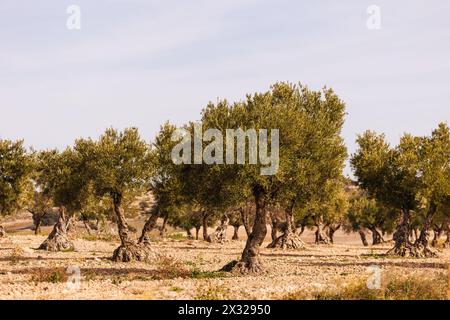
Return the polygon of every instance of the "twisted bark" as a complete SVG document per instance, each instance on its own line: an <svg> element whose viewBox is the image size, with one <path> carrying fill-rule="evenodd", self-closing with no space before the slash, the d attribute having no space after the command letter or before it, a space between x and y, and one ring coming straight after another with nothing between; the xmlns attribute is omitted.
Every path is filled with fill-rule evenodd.
<svg viewBox="0 0 450 320"><path fill-rule="evenodd" d="M159 218L159 212L155 212L150 214L150 215L146 221L142 230L141 235L138 241L138 243L143 244L149 244L150 242L149 233L155 228L156 228L158 218Z"/></svg>
<svg viewBox="0 0 450 320"><path fill-rule="evenodd" d="M263 271L263 266L260 259L259 250L267 233L266 202L265 195L262 188L263 187L256 186L253 191L254 197L255 197L256 211L255 219L251 234L248 238L244 249L240 261L233 261L224 266L221 270L224 271L229 271L241 273L258 273Z"/></svg>
<svg viewBox="0 0 450 320"><path fill-rule="evenodd" d="M228 216L224 215L221 219L221 221L220 225L216 228L215 232L207 237L207 241L211 243L216 243L214 242L223 243L226 241L226 234L228 226L229 220Z"/></svg>
<svg viewBox="0 0 450 320"><path fill-rule="evenodd" d="M434 257L438 254L430 247L429 242L429 230L432 224L432 220L437 210L437 206L433 203L431 203L425 219L424 224L421 230L419 238L415 241L414 246L414 256L419 257Z"/></svg>
<svg viewBox="0 0 450 320"><path fill-rule="evenodd" d="M323 218L320 216L319 218L315 220L316 229L315 236L315 244L330 244L331 242L328 236L324 230Z"/></svg>
<svg viewBox="0 0 450 320"><path fill-rule="evenodd" d="M74 246L73 242L69 240L68 236L67 229L68 220L66 216L66 209L62 205L59 209L59 215L58 220L54 227L52 231L44 242L39 246L38 250L43 250L55 252L60 251L74 251Z"/></svg>
<svg viewBox="0 0 450 320"><path fill-rule="evenodd" d="M304 242L300 238L300 236L295 233L295 226L293 214L293 209L292 207L285 210L285 224L283 234L272 241L272 243L268 245L268 248L295 249L304 248Z"/></svg>
<svg viewBox="0 0 450 320"><path fill-rule="evenodd" d="M377 231L376 227L371 227L370 230L372 234L372 245L376 245L380 244L384 242L384 240L382 236L378 230Z"/></svg>
<svg viewBox="0 0 450 320"><path fill-rule="evenodd" d="M405 257L416 257L416 251L413 244L409 241L409 233L410 213L409 209L402 209L402 216L401 220L396 229L393 235L394 247L387 252L388 255L395 255Z"/></svg>
<svg viewBox="0 0 450 320"><path fill-rule="evenodd" d="M154 256L150 248L151 247L147 245L148 241L146 237L147 232L143 232L141 236L143 242L136 243L136 241L131 237L129 228L127 223L125 217L124 211L122 207L122 194L115 194L113 197L114 211L116 215L119 236L121 241L121 245L114 251L112 258L113 261L119 262L144 261L148 260Z"/></svg>

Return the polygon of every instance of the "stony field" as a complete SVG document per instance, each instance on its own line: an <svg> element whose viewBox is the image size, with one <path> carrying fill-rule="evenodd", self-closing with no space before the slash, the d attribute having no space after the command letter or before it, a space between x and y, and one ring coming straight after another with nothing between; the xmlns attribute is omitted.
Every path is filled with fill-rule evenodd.
<svg viewBox="0 0 450 320"><path fill-rule="evenodd" d="M81 228L74 240L76 251L54 253L35 250L44 239L46 235L34 235L29 228L29 220L5 223L9 230L8 236L0 240L0 299L289 299L314 299L318 292L335 289L358 279L365 279L371 275L370 266L380 267L383 286L388 278L409 276L424 280L428 279L433 288L421 287L413 290L448 290L446 281L450 262L450 249L440 249L439 258L424 259L388 257L384 255L391 244L372 247L363 247L356 235L337 233L334 245L314 245L311 231L302 235L307 247L301 250L266 249L266 242L261 250L266 272L259 275L236 275L217 271L230 261L239 257L245 243L243 229L240 242L230 240L223 244L210 244L201 240L191 240L171 229L165 239L155 238L153 245L156 259L147 263L115 263L110 260L111 254L120 242L113 236L87 235ZM440 279L441 283L435 286L435 279ZM79 283L76 276L78 269L80 273ZM51 228L45 228L43 233L48 233Z"/></svg>

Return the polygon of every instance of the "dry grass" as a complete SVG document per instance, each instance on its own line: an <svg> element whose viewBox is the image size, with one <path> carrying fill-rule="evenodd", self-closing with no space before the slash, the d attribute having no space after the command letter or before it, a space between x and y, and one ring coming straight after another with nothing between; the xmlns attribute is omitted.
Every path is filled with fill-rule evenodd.
<svg viewBox="0 0 450 320"><path fill-rule="evenodd" d="M303 291L291 292L282 298L286 300L302 300L306 299L325 300L447 300L448 281L447 274L443 272L433 276L419 275L390 275L383 279L382 284L380 289L369 289L367 285L367 278L360 278L351 280L343 284L333 288L328 288L307 294Z"/></svg>
<svg viewBox="0 0 450 320"><path fill-rule="evenodd" d="M54 283L58 283L67 282L68 278L68 274L67 274L65 269L64 268L60 268L48 269L43 268L41 269L36 269L31 276L31 281L37 283L43 282Z"/></svg>
<svg viewBox="0 0 450 320"><path fill-rule="evenodd" d="M213 285L209 282L205 282L207 283L201 284L197 287L195 296L194 297L195 300L224 300L231 299L231 293L229 289L228 289L223 285Z"/></svg>
<svg viewBox="0 0 450 320"><path fill-rule="evenodd" d="M24 254L24 250L23 248L19 246L15 246L12 250L9 258L12 264L14 264L18 263L23 256Z"/></svg>

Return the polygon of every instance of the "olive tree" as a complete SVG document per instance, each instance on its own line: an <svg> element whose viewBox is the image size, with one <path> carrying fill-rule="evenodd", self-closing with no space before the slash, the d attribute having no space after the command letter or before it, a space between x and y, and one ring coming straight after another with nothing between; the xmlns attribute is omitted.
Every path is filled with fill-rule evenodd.
<svg viewBox="0 0 450 320"><path fill-rule="evenodd" d="M112 200L113 208L116 218L121 245L114 251L112 259L116 261L122 261L126 262L136 260L140 261L148 259L151 254L150 250L146 245L138 243L133 237L128 226L124 210L124 197L129 193L148 188L152 170L152 165L150 147L148 143L142 140L136 128L128 128L121 132L114 129L107 129L97 142L91 139L78 141L75 148L84 158L86 170L92 183L97 196L108 196Z"/></svg>
<svg viewBox="0 0 450 320"><path fill-rule="evenodd" d="M51 203L59 208L59 215L58 220L53 229L44 242L40 245L39 249L50 251L69 251L74 249L74 243L68 238L67 230L71 218L84 206L86 199L87 177L85 167L84 160L77 151L72 148L68 148L61 152L54 150L40 152L37 157L35 184L36 188L37 196L45 199L52 198Z"/></svg>
<svg viewBox="0 0 450 320"><path fill-rule="evenodd" d="M326 89L322 92L312 92L306 88L286 83L277 83L267 92L248 95L245 101L230 105L227 101L220 101L217 105L211 104L203 111L202 124L204 128L217 129L224 133L227 129L240 130L247 135L248 147L245 151L245 157L249 161L244 165L234 165L219 156L214 164L204 169L212 179L219 177L213 185L230 194L231 198L239 201L231 201L230 206L245 202L252 195L255 211L255 216L253 226L240 260L230 262L223 270L235 270L243 272L260 272L263 268L260 260L259 249L267 233L267 207L275 205L282 205L290 209L296 204L293 200L298 197L297 190L300 184L295 181L300 180L306 170L312 171L320 176L319 181L325 181L338 175L342 167L345 156L345 149L339 136L344 114L344 105L331 90ZM251 164L252 148L249 135L259 133L260 162L255 161ZM313 165L318 158L338 159L338 165L326 170ZM218 142L236 154L235 139ZM323 140L322 146L318 144L308 145L307 140L320 140L321 135ZM273 165L270 169L276 169L268 174L266 170L269 163ZM217 193L209 192L209 199L217 197ZM322 118L322 121L310 121L316 118ZM272 162L267 162L270 157ZM323 171L323 177L319 174ZM217 136L213 143L217 141Z"/></svg>

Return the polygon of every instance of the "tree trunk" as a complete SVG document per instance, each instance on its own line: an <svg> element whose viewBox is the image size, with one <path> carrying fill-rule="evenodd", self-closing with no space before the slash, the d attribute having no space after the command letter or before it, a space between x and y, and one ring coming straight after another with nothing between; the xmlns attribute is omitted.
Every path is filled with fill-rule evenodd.
<svg viewBox="0 0 450 320"><path fill-rule="evenodd" d="M304 242L300 238L295 232L294 227L293 207L292 207L285 210L285 227L281 236L277 238L267 247L270 248L294 249L304 248Z"/></svg>
<svg viewBox="0 0 450 320"><path fill-rule="evenodd" d="M163 237L164 237L166 230L166 224L168 219L168 215L166 214L163 219L163 223L161 228L160 231L160 236Z"/></svg>
<svg viewBox="0 0 450 320"><path fill-rule="evenodd" d="M244 249L240 261L232 261L221 269L224 271L230 271L242 273L258 273L263 271L263 267L260 260L259 250L264 240L267 233L266 208L265 193L264 195L262 187L255 187L253 193L255 198L256 210L255 219L251 234L248 238Z"/></svg>
<svg viewBox="0 0 450 320"><path fill-rule="evenodd" d="M196 233L195 240L199 240L199 235L200 227L198 226L195 227Z"/></svg>
<svg viewBox="0 0 450 320"><path fill-rule="evenodd" d="M359 231L358 229L358 232L360 236L362 242L364 246L368 246L368 243L365 232L364 231L360 229Z"/></svg>
<svg viewBox="0 0 450 320"><path fill-rule="evenodd" d="M438 245L438 241L441 236L444 229L444 225L443 224L440 228L438 225L435 225L433 228L433 238L431 242L431 246L434 247L436 247Z"/></svg>
<svg viewBox="0 0 450 320"><path fill-rule="evenodd" d="M208 222L207 220L208 216L206 212L203 212L202 217L202 222L203 236L203 240L207 241L208 239Z"/></svg>
<svg viewBox="0 0 450 320"><path fill-rule="evenodd" d="M119 262L144 261L148 260L154 256L154 255L145 241L147 232L143 231L141 237L143 242L136 243L134 239L130 236L130 232L125 217L124 211L122 207L122 194L114 194L113 199L114 211L116 215L119 236L121 241L121 245L114 251L112 258L113 261Z"/></svg>
<svg viewBox="0 0 450 320"><path fill-rule="evenodd" d="M4 237L6 236L6 232L3 226L1 224L0 227L0 238Z"/></svg>
<svg viewBox="0 0 450 320"><path fill-rule="evenodd" d="M41 232L41 228L42 220L45 216L47 213L48 212L44 212L39 214L32 212L31 212L33 216L33 220L35 224L35 228L34 233L35 235L39 235Z"/></svg>
<svg viewBox="0 0 450 320"><path fill-rule="evenodd" d="M89 235L92 235L92 230L89 224L89 219L83 214L82 213L81 218L83 223L85 227L85 228Z"/></svg>
<svg viewBox="0 0 450 320"><path fill-rule="evenodd" d="M138 243L143 244L150 244L150 242L149 233L156 227L158 218L159 218L159 212L155 212L150 214L143 227L141 235L138 241Z"/></svg>
<svg viewBox="0 0 450 320"><path fill-rule="evenodd" d="M59 209L59 215L58 220L54 227L52 231L44 242L39 246L38 250L43 250L55 252L62 251L74 251L74 246L73 242L69 240L67 232L67 228L68 220L66 216L66 209L62 205Z"/></svg>
<svg viewBox="0 0 450 320"><path fill-rule="evenodd" d="M186 228L186 232L188 240L189 239L193 239L193 236L190 228Z"/></svg>
<svg viewBox="0 0 450 320"><path fill-rule="evenodd" d="M339 224L336 226L335 226L331 224L328 227L328 236L331 244L334 244L334 235L336 231L340 229L341 225Z"/></svg>
<svg viewBox="0 0 450 320"><path fill-rule="evenodd" d="M432 221L438 207L433 203L431 203L426 216L419 238L415 241L414 245L415 251L415 257L434 257L438 254L430 247L429 242L429 230L432 224Z"/></svg>
<svg viewBox="0 0 450 320"><path fill-rule="evenodd" d="M226 240L226 232L228 227L229 219L227 215L223 215L225 216L222 216L220 225L216 228L215 232L207 237L207 241L213 243L217 242L220 243L224 243Z"/></svg>
<svg viewBox="0 0 450 320"><path fill-rule="evenodd" d="M396 229L393 235L394 247L387 252L388 255L395 255L405 257L410 256L415 257L415 252L413 244L409 240L409 233L410 213L408 209L402 209L402 216L401 220Z"/></svg>
<svg viewBox="0 0 450 320"><path fill-rule="evenodd" d="M241 219L242 219L245 231L246 231L247 237L252 233L252 228L251 228L249 219L248 212L245 212L245 208L243 207L242 206L239 210L241 215Z"/></svg>
<svg viewBox="0 0 450 320"><path fill-rule="evenodd" d="M444 248L450 248L450 224L447 224L446 231L446 241L444 243Z"/></svg>
<svg viewBox="0 0 450 320"><path fill-rule="evenodd" d="M272 219L271 228L271 235L272 243L276 243L275 242L277 239L278 238L277 235L278 224L276 220Z"/></svg>
<svg viewBox="0 0 450 320"><path fill-rule="evenodd" d="M376 228L377 227L371 227L370 230L372 234L372 245L377 245L382 243L383 241L383 239L381 235Z"/></svg>
<svg viewBox="0 0 450 320"><path fill-rule="evenodd" d="M303 223L300 228L300 230L298 234L300 237L304 232L306 227Z"/></svg>
<svg viewBox="0 0 450 320"><path fill-rule="evenodd" d="M234 225L233 228L234 226L234 231L233 235L232 240L239 240L239 237L238 233L240 226L241 225Z"/></svg>
<svg viewBox="0 0 450 320"><path fill-rule="evenodd" d="M322 217L318 217L320 218L316 219L316 225L317 229L315 233L315 244L330 244L330 240L324 230L323 221L322 222L323 218Z"/></svg>

